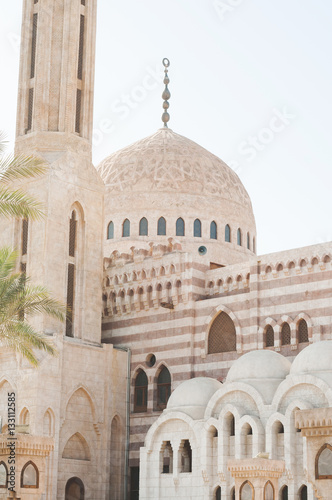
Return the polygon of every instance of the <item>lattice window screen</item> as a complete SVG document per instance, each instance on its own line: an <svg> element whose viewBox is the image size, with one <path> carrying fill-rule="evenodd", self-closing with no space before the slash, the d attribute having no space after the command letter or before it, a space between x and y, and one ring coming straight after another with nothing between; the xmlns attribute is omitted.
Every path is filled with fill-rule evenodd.
<svg viewBox="0 0 332 500"><path fill-rule="evenodd" d="M80 133L81 127L81 115L82 95L82 91L79 89L77 89L76 104L76 112L75 131L76 133Z"/></svg>
<svg viewBox="0 0 332 500"><path fill-rule="evenodd" d="M289 345L291 342L291 332L290 327L288 323L284 323L282 326L281 333L281 337L282 345Z"/></svg>
<svg viewBox="0 0 332 500"><path fill-rule="evenodd" d="M67 307L69 310L67 314L66 325L66 336L73 337L73 318L74 296L74 288L75 272L75 268L74 264L68 264L68 271L67 294Z"/></svg>
<svg viewBox="0 0 332 500"><path fill-rule="evenodd" d="M33 108L34 92L34 91L33 87L29 89L28 100L28 116L27 131L30 131L32 128Z"/></svg>
<svg viewBox="0 0 332 500"><path fill-rule="evenodd" d="M273 347L274 345L274 331L271 325L267 325L269 326L266 329L266 347Z"/></svg>
<svg viewBox="0 0 332 500"><path fill-rule="evenodd" d="M28 240L28 220L26 219L25 218L22 222L22 255L26 255L27 254Z"/></svg>
<svg viewBox="0 0 332 500"><path fill-rule="evenodd" d="M301 319L298 324L298 342L301 343L307 342L309 341L308 336L308 327L306 321L303 319Z"/></svg>
<svg viewBox="0 0 332 500"><path fill-rule="evenodd" d="M31 61L30 74L30 78L34 78L35 74L36 51L37 39L37 33L38 15L36 12L33 16L32 38L31 51Z"/></svg>
<svg viewBox="0 0 332 500"><path fill-rule="evenodd" d="M76 238L76 225L77 223L75 213L73 210L69 226L69 256L73 257L75 256Z"/></svg>
<svg viewBox="0 0 332 500"><path fill-rule="evenodd" d="M231 318L224 312L221 312L215 319L210 329L208 341L208 353L218 353L236 351L236 333L235 326Z"/></svg>
<svg viewBox="0 0 332 500"><path fill-rule="evenodd" d="M82 81L83 71L83 64L84 44L84 37L85 19L84 15L80 15L80 26L79 43L78 64L78 69L77 78Z"/></svg>

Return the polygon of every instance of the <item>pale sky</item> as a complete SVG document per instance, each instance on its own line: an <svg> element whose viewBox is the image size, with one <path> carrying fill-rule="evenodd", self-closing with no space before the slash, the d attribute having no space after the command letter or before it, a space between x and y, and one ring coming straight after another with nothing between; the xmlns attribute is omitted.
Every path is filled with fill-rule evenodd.
<svg viewBox="0 0 332 500"><path fill-rule="evenodd" d="M332 136L332 69L330 54L332 43L332 2L326 0L169 0L98 0L98 20L94 128L94 164L99 163L107 155L156 131L161 126L162 102L162 58L170 58L170 128L202 145L234 168L248 191L253 204L258 234L258 253L263 254L332 240L332 175L330 147ZM16 104L22 0L15 0L3 6L0 19L0 39L2 70L0 130L6 130L12 148L15 131Z"/></svg>

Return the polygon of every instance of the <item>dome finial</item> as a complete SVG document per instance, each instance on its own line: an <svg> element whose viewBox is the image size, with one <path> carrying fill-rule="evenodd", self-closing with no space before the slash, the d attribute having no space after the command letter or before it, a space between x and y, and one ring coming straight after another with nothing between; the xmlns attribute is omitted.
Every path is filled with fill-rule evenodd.
<svg viewBox="0 0 332 500"><path fill-rule="evenodd" d="M164 112L162 116L162 120L165 128L169 128L167 124L170 120L170 116L168 112L169 104L168 100L169 100L171 96L170 92L168 88L169 80L170 82L168 75L168 68L170 65L170 61L166 58L164 58L162 62L165 68L164 72L165 72L164 82L165 86L165 88L163 92L162 97L164 99L163 106Z"/></svg>

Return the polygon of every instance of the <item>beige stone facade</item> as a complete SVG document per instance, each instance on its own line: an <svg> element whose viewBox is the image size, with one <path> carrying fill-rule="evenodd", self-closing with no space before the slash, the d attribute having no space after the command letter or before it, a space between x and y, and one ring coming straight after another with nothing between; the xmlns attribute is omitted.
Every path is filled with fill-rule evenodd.
<svg viewBox="0 0 332 500"><path fill-rule="evenodd" d="M26 182L23 187L45 205L45 218L37 221L0 221L0 243L15 247L19 253L18 268L52 291L54 296L71 306L71 315L64 325L48 318L33 318L35 326L51 338L60 353L55 359L40 353L40 368L34 370L20 357L2 348L0 352L0 414L3 418L0 439L0 498L7 499L7 488L1 488L8 463L8 393L15 392L17 428L16 496L29 500L128 500L165 498L240 499L289 500L325 499L329 479L322 479L323 494L317 485L312 463L318 446L330 445L329 437L313 439L307 428L328 428L317 418L295 421L295 411L328 412L332 402L329 365L332 311L332 242L257 257L256 248L256 225L250 198L237 175L221 160L192 141L166 128L106 158L96 169L91 163L96 15L96 0L24 0L17 126L16 153L40 155L49 167L45 176Z"/></svg>

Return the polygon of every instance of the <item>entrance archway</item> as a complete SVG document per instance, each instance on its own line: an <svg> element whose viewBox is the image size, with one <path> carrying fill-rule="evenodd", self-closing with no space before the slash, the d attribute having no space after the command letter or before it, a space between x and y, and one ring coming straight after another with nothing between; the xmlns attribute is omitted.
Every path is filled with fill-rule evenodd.
<svg viewBox="0 0 332 500"><path fill-rule="evenodd" d="M65 494L65 500L85 500L85 491L83 482L78 478L77 477L73 477L68 480L66 485Z"/></svg>

